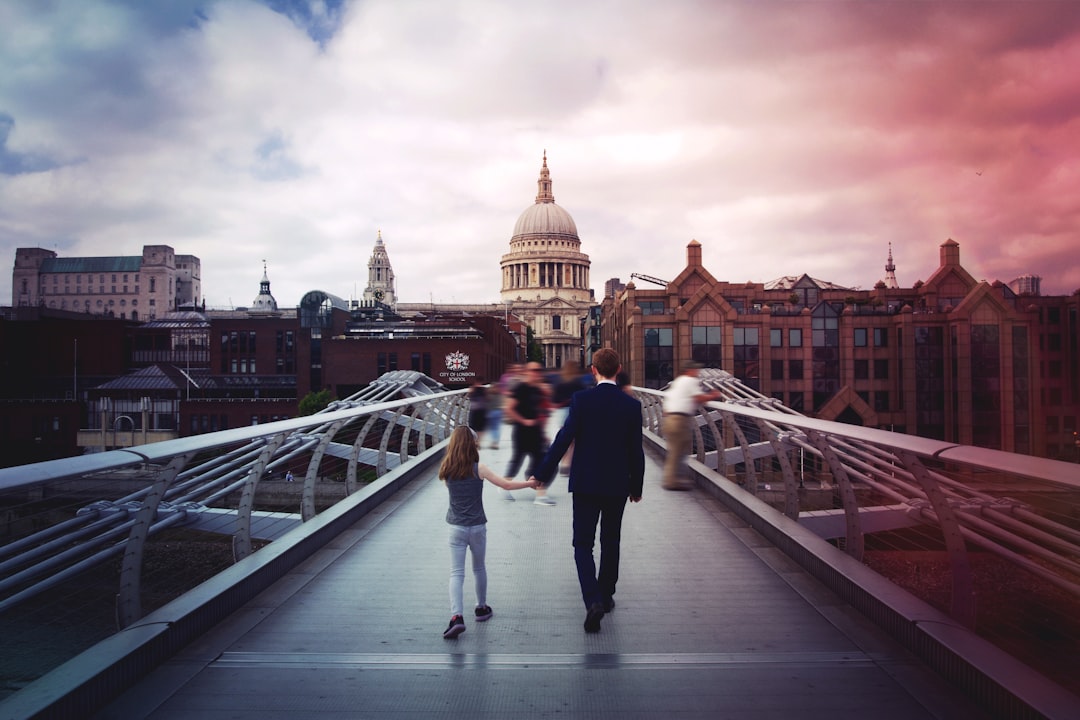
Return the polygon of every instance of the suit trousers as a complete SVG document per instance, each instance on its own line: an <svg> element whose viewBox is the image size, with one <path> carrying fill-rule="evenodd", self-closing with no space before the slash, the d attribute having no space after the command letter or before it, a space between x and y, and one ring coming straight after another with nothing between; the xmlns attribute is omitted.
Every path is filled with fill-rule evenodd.
<svg viewBox="0 0 1080 720"><path fill-rule="evenodd" d="M627 498L573 492L573 538L574 556L583 600L586 607L609 600L614 596L619 574L621 531L621 525ZM595 533L598 523L600 528L600 565L598 574L594 558Z"/></svg>

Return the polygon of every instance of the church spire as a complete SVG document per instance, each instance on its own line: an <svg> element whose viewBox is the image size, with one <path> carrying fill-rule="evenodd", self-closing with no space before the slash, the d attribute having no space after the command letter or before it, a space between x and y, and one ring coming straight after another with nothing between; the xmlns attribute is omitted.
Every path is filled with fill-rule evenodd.
<svg viewBox="0 0 1080 720"><path fill-rule="evenodd" d="M538 182L538 193L536 197L536 203L553 203L555 202L552 190L552 183L546 160L546 148L543 154L543 160Z"/></svg>
<svg viewBox="0 0 1080 720"><path fill-rule="evenodd" d="M886 275L884 279L884 283L887 288L898 288L899 285L895 275L895 266L893 260L892 250L890 241L887 262L885 267Z"/></svg>

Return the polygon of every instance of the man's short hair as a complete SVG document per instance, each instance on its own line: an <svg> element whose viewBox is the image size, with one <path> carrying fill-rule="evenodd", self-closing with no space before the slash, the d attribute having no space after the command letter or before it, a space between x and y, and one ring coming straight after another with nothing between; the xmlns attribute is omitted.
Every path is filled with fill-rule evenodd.
<svg viewBox="0 0 1080 720"><path fill-rule="evenodd" d="M601 348L594 353L592 357L592 365L603 378L613 378L617 373L621 364L618 354L612 348Z"/></svg>

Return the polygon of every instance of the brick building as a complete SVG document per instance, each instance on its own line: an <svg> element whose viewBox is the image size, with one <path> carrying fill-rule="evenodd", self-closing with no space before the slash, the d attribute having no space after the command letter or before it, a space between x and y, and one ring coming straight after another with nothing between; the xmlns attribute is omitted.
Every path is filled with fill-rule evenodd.
<svg viewBox="0 0 1080 720"><path fill-rule="evenodd" d="M635 384L658 389L671 380L684 362L693 359L728 371L752 387L807 415L1027 454L1076 459L1073 442L1080 410L1080 337L1077 326L1080 295L1053 297L1018 294L1005 284L978 282L960 264L960 245L950 239L940 246L940 265L927 280L907 289L896 286L890 254L885 277L871 291L844 288L806 276L783 278L771 283L730 283L717 280L702 264L701 245L693 240L687 247L687 267L662 289L638 288L632 282L601 305L601 342L618 350Z"/></svg>

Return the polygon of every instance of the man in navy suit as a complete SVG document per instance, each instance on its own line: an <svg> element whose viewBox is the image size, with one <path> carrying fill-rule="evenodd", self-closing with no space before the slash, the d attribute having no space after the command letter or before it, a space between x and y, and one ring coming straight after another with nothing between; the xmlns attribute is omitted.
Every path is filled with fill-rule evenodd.
<svg viewBox="0 0 1080 720"><path fill-rule="evenodd" d="M595 387L575 393L571 398L568 417L534 474L539 482L549 482L558 468L559 461L572 442L575 448L570 466L569 490L573 495L573 540L574 554L582 595L587 611L584 627L586 632L599 632L602 616L614 608L614 596L619 570L621 526L627 499L635 503L641 501L644 472L644 455L642 445L642 410L640 402L618 387L614 380L621 367L618 354L609 347L594 352L591 369L597 383ZM593 553L596 528L600 525L600 566L598 575Z"/></svg>

